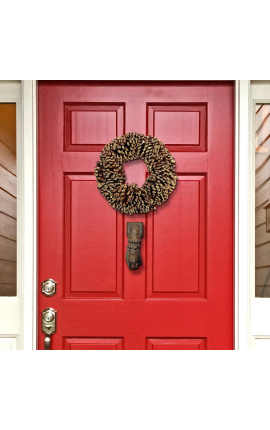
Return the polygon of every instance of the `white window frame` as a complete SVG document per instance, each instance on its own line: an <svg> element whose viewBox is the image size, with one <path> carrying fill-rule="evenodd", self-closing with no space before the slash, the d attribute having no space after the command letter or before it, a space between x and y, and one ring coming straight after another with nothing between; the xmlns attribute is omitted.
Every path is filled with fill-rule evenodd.
<svg viewBox="0 0 270 430"><path fill-rule="evenodd" d="M234 280L235 284L234 305L234 349L246 350L251 347L250 311L251 301L251 290L254 286L252 280L252 269L250 265L252 258L252 250L250 246L250 226L252 214L252 200L249 192L252 182L251 166L252 154L252 146L250 140L250 80L236 80L235 85L235 238L234 242L235 248L235 273ZM22 130L21 191L23 199L21 207L21 226L23 234L21 248L22 266L18 275L22 280L22 286L24 294L23 309L23 348L28 350L37 348L37 260L37 254L38 250L37 241L37 149L36 126L37 122L37 81L22 81Z"/></svg>

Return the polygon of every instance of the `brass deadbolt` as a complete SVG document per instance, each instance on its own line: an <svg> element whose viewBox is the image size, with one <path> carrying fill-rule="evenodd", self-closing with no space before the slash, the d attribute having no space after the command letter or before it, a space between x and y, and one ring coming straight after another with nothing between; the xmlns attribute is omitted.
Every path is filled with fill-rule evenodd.
<svg viewBox="0 0 270 430"><path fill-rule="evenodd" d="M57 283L52 279L48 279L42 282L42 293L47 296L52 296L57 293L56 292Z"/></svg>

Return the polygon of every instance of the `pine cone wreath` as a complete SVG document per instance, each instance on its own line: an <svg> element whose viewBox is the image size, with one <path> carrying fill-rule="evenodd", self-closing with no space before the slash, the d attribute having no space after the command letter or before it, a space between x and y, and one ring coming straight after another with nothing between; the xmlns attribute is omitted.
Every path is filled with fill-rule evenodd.
<svg viewBox="0 0 270 430"><path fill-rule="evenodd" d="M147 213L151 210L156 210L158 206L167 201L170 195L176 186L177 176L175 170L175 160L163 143L156 138L133 132L130 132L125 135L116 138L109 143L105 145L96 166L94 174L97 180L97 186L100 192L107 200L110 205L115 209L125 214L129 215ZM123 167L124 162L132 161L137 159L141 159L145 161L150 174L141 188L136 184L125 184L126 176Z"/></svg>

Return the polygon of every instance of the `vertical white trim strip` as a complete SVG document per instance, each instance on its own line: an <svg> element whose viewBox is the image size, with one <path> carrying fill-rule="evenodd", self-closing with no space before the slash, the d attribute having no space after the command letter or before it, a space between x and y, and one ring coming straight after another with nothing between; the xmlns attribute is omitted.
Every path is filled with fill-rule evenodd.
<svg viewBox="0 0 270 430"><path fill-rule="evenodd" d="M36 159L36 81L22 81L22 165L21 176L23 185L22 190L21 218L23 239L22 244L22 273L19 275L22 277L23 305L23 349L27 350L36 349L36 317L37 313L36 298L36 292L37 278L36 274L37 268L37 257L36 210L37 210L36 187L36 170L37 166Z"/></svg>
<svg viewBox="0 0 270 430"><path fill-rule="evenodd" d="M250 105L250 81L246 80L236 81L236 102L235 155L235 349L245 350L250 347L250 300L249 295L250 271L250 234L249 230L250 220L250 206L251 202L249 190L251 185L251 156L250 151L251 151L249 127Z"/></svg>

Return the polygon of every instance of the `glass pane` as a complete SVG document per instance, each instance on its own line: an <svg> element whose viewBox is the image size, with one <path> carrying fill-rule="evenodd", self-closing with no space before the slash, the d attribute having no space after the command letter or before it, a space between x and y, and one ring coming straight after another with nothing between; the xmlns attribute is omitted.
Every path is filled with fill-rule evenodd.
<svg viewBox="0 0 270 430"><path fill-rule="evenodd" d="M255 297L270 297L270 104L256 104L255 135L255 270Z"/></svg>
<svg viewBox="0 0 270 430"><path fill-rule="evenodd" d="M16 104L8 103L0 104L0 296L16 296L17 291L16 280L17 242L17 198L16 153Z"/></svg>

